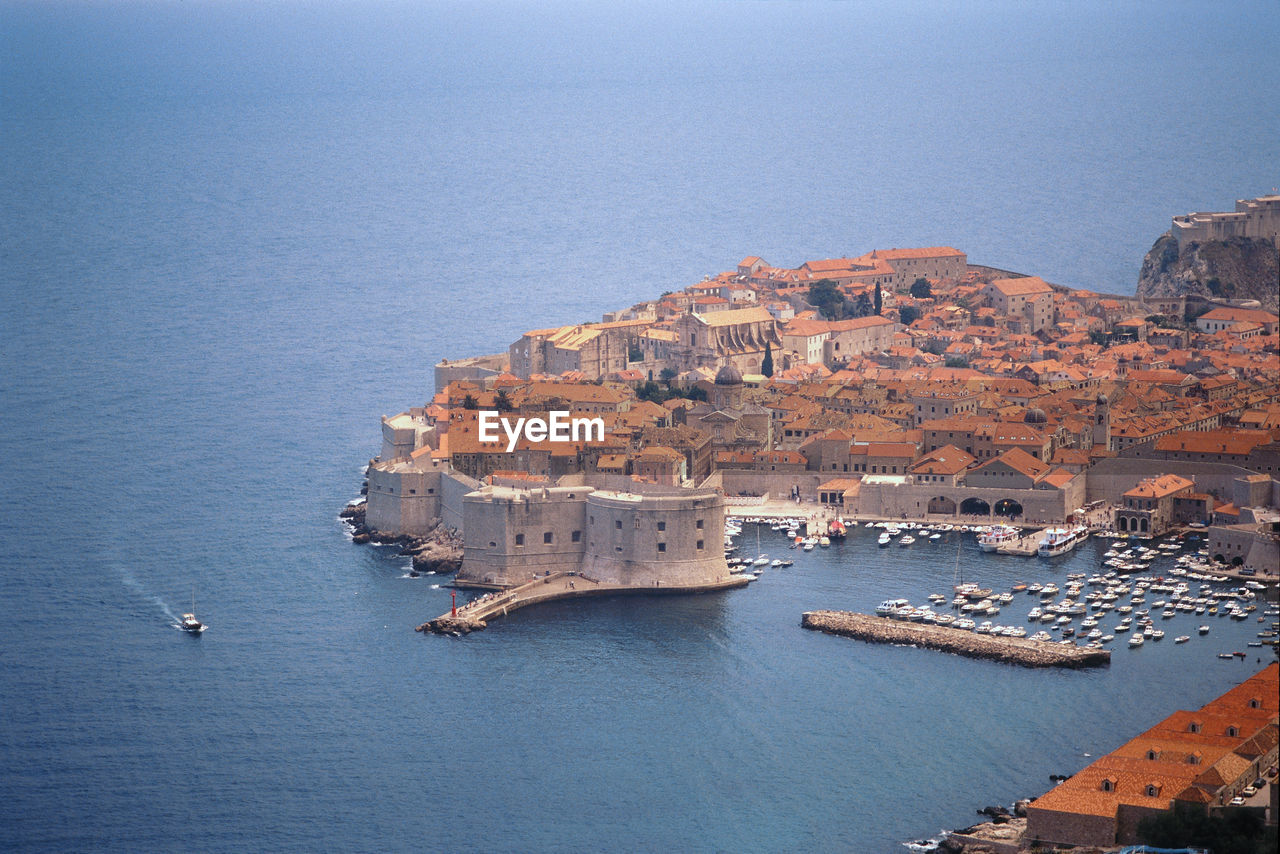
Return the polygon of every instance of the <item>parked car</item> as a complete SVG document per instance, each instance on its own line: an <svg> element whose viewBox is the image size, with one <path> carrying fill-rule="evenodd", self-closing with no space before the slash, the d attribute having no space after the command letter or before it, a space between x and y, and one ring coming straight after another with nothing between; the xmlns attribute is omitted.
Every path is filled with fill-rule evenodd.
<svg viewBox="0 0 1280 854"><path fill-rule="evenodd" d="M1251 785L1242 790L1241 794L1245 797L1251 797L1257 794L1258 789L1255 786Z"/></svg>
<svg viewBox="0 0 1280 854"><path fill-rule="evenodd" d="M1242 806L1245 802L1245 798L1237 796L1231 800L1229 805L1234 806Z"/></svg>

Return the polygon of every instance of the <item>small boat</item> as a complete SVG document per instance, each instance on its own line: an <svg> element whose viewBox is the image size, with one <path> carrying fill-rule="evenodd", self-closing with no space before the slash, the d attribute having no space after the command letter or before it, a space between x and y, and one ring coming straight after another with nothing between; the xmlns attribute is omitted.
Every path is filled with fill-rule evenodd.
<svg viewBox="0 0 1280 854"><path fill-rule="evenodd" d="M193 634L201 634L207 627L195 617L195 600L193 591L192 600L192 613L183 613L180 621L179 628L184 631Z"/></svg>
<svg viewBox="0 0 1280 854"><path fill-rule="evenodd" d="M1130 637L1128 644L1131 647L1137 647L1143 645L1146 639L1140 634L1137 634Z"/></svg>
<svg viewBox="0 0 1280 854"><path fill-rule="evenodd" d="M1198 633L1201 635L1206 635L1210 629L1208 625L1203 625L1198 628Z"/></svg>
<svg viewBox="0 0 1280 854"><path fill-rule="evenodd" d="M909 546L915 542L915 538L910 535L906 535L900 539L898 543L900 547Z"/></svg>
<svg viewBox="0 0 1280 854"><path fill-rule="evenodd" d="M1175 644L1181 644L1189 641L1190 637L1187 635L1182 635L1175 638Z"/></svg>

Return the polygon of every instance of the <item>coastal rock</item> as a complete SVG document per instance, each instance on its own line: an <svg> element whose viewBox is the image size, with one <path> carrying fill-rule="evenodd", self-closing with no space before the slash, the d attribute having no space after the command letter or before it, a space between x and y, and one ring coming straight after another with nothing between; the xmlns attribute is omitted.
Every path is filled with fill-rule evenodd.
<svg viewBox="0 0 1280 854"><path fill-rule="evenodd" d="M1270 239L1234 238L1226 240L1187 244L1180 249L1177 240L1169 233L1165 233L1155 243L1143 261L1136 292L1139 298L1194 296L1217 299L1257 299L1266 311L1277 312L1280 298L1277 282L1280 278L1280 254Z"/></svg>

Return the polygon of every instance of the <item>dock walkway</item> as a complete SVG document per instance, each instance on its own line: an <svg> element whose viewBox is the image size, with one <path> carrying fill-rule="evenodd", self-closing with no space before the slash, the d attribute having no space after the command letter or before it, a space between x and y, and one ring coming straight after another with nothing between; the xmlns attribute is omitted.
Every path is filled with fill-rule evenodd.
<svg viewBox="0 0 1280 854"><path fill-rule="evenodd" d="M452 611L418 626L414 631L441 634L464 634L486 628L490 620L505 616L512 611L531 605L549 601L590 596L633 594L675 594L712 592L746 586L752 577L736 574L724 579L699 585L666 586L659 583L652 586L612 584L599 581L575 571L563 571L549 574L512 588L487 594L457 609L456 614Z"/></svg>
<svg viewBox="0 0 1280 854"><path fill-rule="evenodd" d="M871 642L909 645L955 653L969 657L988 659L1032 667L1061 667L1078 668L1110 664L1109 650L1087 649L1077 646L979 634L961 629L901 621L851 612L831 611L804 612L802 619L802 627Z"/></svg>

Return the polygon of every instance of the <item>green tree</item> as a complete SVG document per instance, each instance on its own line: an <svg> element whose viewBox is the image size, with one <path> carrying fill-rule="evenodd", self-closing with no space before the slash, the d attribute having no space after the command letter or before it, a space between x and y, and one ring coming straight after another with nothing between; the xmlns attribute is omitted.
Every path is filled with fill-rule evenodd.
<svg viewBox="0 0 1280 854"><path fill-rule="evenodd" d="M671 368L663 368L659 375L661 382L668 388L670 388L674 379L678 376L678 372Z"/></svg>
<svg viewBox="0 0 1280 854"><path fill-rule="evenodd" d="M1090 330L1090 339L1093 344L1105 347L1110 343L1110 336L1105 332L1097 330Z"/></svg>
<svg viewBox="0 0 1280 854"><path fill-rule="evenodd" d="M899 310L899 317L901 322L905 325L909 325L919 318L921 313L915 306L902 306Z"/></svg>
<svg viewBox="0 0 1280 854"><path fill-rule="evenodd" d="M872 311L872 302L869 296L865 293L859 293L855 301L846 303L848 317L864 317L870 315Z"/></svg>
<svg viewBox="0 0 1280 854"><path fill-rule="evenodd" d="M808 302L818 310L821 315L829 319L839 319L843 308L844 298L834 282L828 279L820 279L809 286Z"/></svg>
<svg viewBox="0 0 1280 854"><path fill-rule="evenodd" d="M762 374L767 377L772 377L774 372L774 363L771 351L771 345L767 342L764 356L761 367Z"/></svg>
<svg viewBox="0 0 1280 854"><path fill-rule="evenodd" d="M969 368L969 361L964 357L960 356L949 356L944 360L945 367L952 368Z"/></svg>
<svg viewBox="0 0 1280 854"><path fill-rule="evenodd" d="M467 394L464 398L462 405L462 408L466 410L475 410L479 408L478 400L471 394Z"/></svg>
<svg viewBox="0 0 1280 854"><path fill-rule="evenodd" d="M643 353L640 347L637 343L633 342L628 346L628 362L637 362L643 360Z"/></svg>
<svg viewBox="0 0 1280 854"><path fill-rule="evenodd" d="M878 316L881 315L883 306L881 286L878 282L875 287L874 300L874 314Z"/></svg>
<svg viewBox="0 0 1280 854"><path fill-rule="evenodd" d="M1220 815L1212 816L1202 807L1175 801L1173 809L1146 817L1136 827L1138 838L1148 845L1163 848L1180 848L1192 846L1211 848L1214 854L1274 854L1277 849L1276 836L1265 828L1263 818L1251 810L1226 810Z"/></svg>
<svg viewBox="0 0 1280 854"><path fill-rule="evenodd" d="M926 278L920 277L915 280L910 287L910 295L917 299L930 299L933 295L931 286L929 282Z"/></svg>
<svg viewBox="0 0 1280 854"><path fill-rule="evenodd" d="M509 412L513 410L514 406L505 390L499 390L496 395L494 401L494 406L497 411L502 412Z"/></svg>

